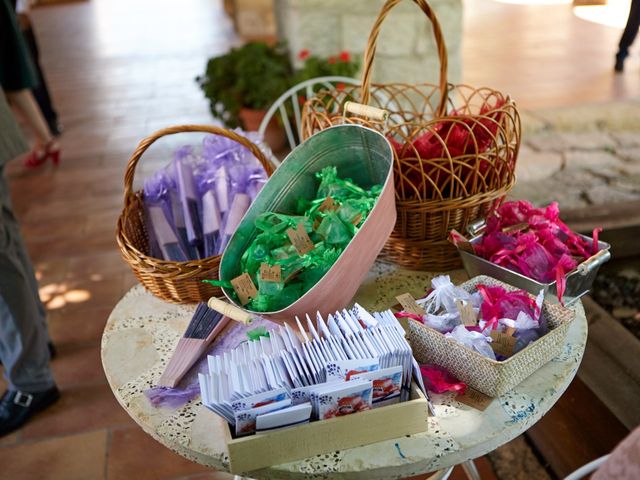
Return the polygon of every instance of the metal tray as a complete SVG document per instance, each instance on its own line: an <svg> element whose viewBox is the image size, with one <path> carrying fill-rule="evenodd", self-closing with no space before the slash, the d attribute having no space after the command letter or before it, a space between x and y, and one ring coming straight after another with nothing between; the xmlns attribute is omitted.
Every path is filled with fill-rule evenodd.
<svg viewBox="0 0 640 480"><path fill-rule="evenodd" d="M535 295L544 289L544 298L551 303L559 303L558 299L556 282L542 283L518 273L492 263L487 260L458 248L465 269L470 278L481 275L486 275L527 291ZM598 241L599 252L587 259L566 275L566 288L563 298L565 305L569 306L576 302L579 298L588 293L595 279L600 266L607 262L611 257L609 243ZM474 244L480 241L485 228L485 220L479 220L469 225L467 231L472 237L469 243ZM592 240L591 236L579 235L587 240Z"/></svg>

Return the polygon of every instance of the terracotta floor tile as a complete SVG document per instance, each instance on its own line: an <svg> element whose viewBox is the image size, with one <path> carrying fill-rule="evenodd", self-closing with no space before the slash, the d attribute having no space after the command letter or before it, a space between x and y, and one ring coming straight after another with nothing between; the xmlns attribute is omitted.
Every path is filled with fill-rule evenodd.
<svg viewBox="0 0 640 480"><path fill-rule="evenodd" d="M71 387L61 391L61 399L52 407L36 417L23 428L23 440L33 440L55 435L64 435L96 430L119 425L132 425L133 421L116 401L108 385L104 384Z"/></svg>
<svg viewBox="0 0 640 480"><path fill-rule="evenodd" d="M128 269L118 250L115 249L107 252L102 252L98 254L80 255L75 256L69 259L68 264L68 274L73 277L77 275L81 276L85 274L99 274L106 278L109 274L120 273Z"/></svg>
<svg viewBox="0 0 640 480"><path fill-rule="evenodd" d="M112 432L107 467L107 480L126 480L134 478L138 480L158 480L171 479L192 474L210 472L211 469L185 459L162 445L139 428L120 429Z"/></svg>
<svg viewBox="0 0 640 480"><path fill-rule="evenodd" d="M34 268L36 272L36 277L41 287L53 282L58 282L62 280L66 277L68 268L68 259L64 258L53 258L44 260L34 263Z"/></svg>
<svg viewBox="0 0 640 480"><path fill-rule="evenodd" d="M0 478L8 480L79 480L100 479L104 478L108 432L105 430L50 439L38 442L26 443L5 447L0 447Z"/></svg>
<svg viewBox="0 0 640 480"><path fill-rule="evenodd" d="M3 447L13 445L19 442L19 441L21 437L21 433L20 431L16 431L16 432L0 438L0 447Z"/></svg>
<svg viewBox="0 0 640 480"><path fill-rule="evenodd" d="M102 384L106 383L106 378L101 364L100 351L100 344L97 342L87 345L70 345L62 343L56 344L58 354L51 364L53 369L55 379L59 388L63 390L77 386Z"/></svg>
<svg viewBox="0 0 640 480"><path fill-rule="evenodd" d="M97 309L114 306L123 294L123 276L128 274L126 264L118 264L118 268L121 272L114 275L103 276L98 272L82 276L78 275L73 278L68 278L60 282L54 282L40 289L41 298L47 309L51 311L63 309L70 311L78 310Z"/></svg>
<svg viewBox="0 0 640 480"><path fill-rule="evenodd" d="M89 304L80 308L65 308L58 310L53 310L48 312L48 317L49 331L54 344L60 347L81 344L92 343L99 344L105 324L112 309L111 307L96 307Z"/></svg>
<svg viewBox="0 0 640 480"><path fill-rule="evenodd" d="M235 476L227 473L221 472L213 472L209 473L197 474L185 476L180 476L171 480L234 480Z"/></svg>

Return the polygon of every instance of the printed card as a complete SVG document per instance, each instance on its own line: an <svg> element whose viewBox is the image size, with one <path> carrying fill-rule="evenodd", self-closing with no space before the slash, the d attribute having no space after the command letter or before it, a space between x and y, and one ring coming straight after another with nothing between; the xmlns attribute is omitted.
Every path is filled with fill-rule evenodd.
<svg viewBox="0 0 640 480"><path fill-rule="evenodd" d="M346 381L350 380L352 376L377 370L379 370L379 360L376 358L370 358L368 359L342 360L328 363L326 365L327 382L342 381Z"/></svg>
<svg viewBox="0 0 640 480"><path fill-rule="evenodd" d="M256 418L256 432L262 432L307 423L309 422L312 410L311 404L307 402L289 407L276 411L259 415Z"/></svg>
<svg viewBox="0 0 640 480"><path fill-rule="evenodd" d="M291 390L291 395L292 405L296 405L310 401L311 390L316 388L319 386L317 385L304 386L306 387L295 388Z"/></svg>
<svg viewBox="0 0 640 480"><path fill-rule="evenodd" d="M372 400L374 408L399 402L401 393L402 383L402 375L403 371L401 366L397 366L367 373L355 375L351 378L351 381L362 380L372 380Z"/></svg>
<svg viewBox="0 0 640 480"><path fill-rule="evenodd" d="M265 392L254 395L235 401L231 403L231 409L236 412L253 408L256 408L282 401L289 398L289 394L285 388L281 388L274 390Z"/></svg>
<svg viewBox="0 0 640 480"><path fill-rule="evenodd" d="M287 399L280 401L254 408L235 412L235 416L236 436L242 436L254 433L256 428L256 417L259 415L279 410L291 406L291 399Z"/></svg>
<svg viewBox="0 0 640 480"><path fill-rule="evenodd" d="M326 384L326 386L313 392L313 398L316 404L317 418L321 420L338 417L372 409L372 382L368 380L355 381Z"/></svg>

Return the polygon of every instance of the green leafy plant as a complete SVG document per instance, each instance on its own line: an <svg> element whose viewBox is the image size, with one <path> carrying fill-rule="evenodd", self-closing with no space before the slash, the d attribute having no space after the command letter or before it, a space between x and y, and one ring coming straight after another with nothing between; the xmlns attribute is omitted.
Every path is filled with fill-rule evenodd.
<svg viewBox="0 0 640 480"><path fill-rule="evenodd" d="M302 68L295 71L294 78L294 84L313 78L327 76L337 76L354 77L360 68L360 63L358 59L353 57L349 52L343 51L336 55L325 58L314 55L308 50L304 49L298 53L298 58L304 62Z"/></svg>
<svg viewBox="0 0 640 480"><path fill-rule="evenodd" d="M302 67L294 71L284 44L271 46L261 42L252 42L208 61L205 74L195 79L210 102L210 107L213 117L219 119L228 127L233 128L242 125L239 116L241 108L258 109L268 109L279 96L292 86L308 79L325 76L340 76L353 77L359 70L360 62L344 50L337 55L324 58L312 54L307 50L299 51L298 58L303 61ZM306 98L300 97L299 101L303 103ZM345 87L341 85L335 86L340 89Z"/></svg>
<svg viewBox="0 0 640 480"><path fill-rule="evenodd" d="M227 54L212 58L208 62L205 74L195 79L210 102L211 111L214 117L223 121L225 125L232 128L240 125L239 113L242 107L253 109L267 109L284 92L290 87L293 76L293 69L286 50L282 44L272 46L259 42L252 42L238 48L234 48Z"/></svg>

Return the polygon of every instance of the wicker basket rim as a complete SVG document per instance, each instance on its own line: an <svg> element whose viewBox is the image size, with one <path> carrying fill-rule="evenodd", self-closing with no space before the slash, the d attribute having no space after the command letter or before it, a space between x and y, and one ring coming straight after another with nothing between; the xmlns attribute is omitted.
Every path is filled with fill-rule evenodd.
<svg viewBox="0 0 640 480"><path fill-rule="evenodd" d="M133 179L138 162L146 150L156 141L164 136L187 132L199 132L223 136L235 141L246 148L256 157L269 177L275 168L260 149L249 139L235 132L220 127L209 125L178 125L159 130L145 138L140 142L128 161L124 178L124 206L118 218L116 225L116 240L123 258L134 271L148 274L162 280L188 279L196 275L200 272L215 269L219 263L221 255L216 255L200 259L192 259L182 262L159 259L142 252L126 234L125 227L134 208L142 208L142 190L132 191Z"/></svg>
<svg viewBox="0 0 640 480"><path fill-rule="evenodd" d="M433 35L437 51L439 63L439 82L438 87L441 93L441 97L436 108L435 115L440 117L446 113L446 104L448 97L448 82L447 78L448 70L448 55L445 40L437 16L434 11L426 0L414 0L414 2L421 10L431 23ZM403 0L387 0L381 8L375 20L368 37L364 54L363 62L364 66L361 77L361 99L363 104L367 105L369 102L373 65L377 48L377 40L383 24L390 11Z"/></svg>
<svg viewBox="0 0 640 480"><path fill-rule="evenodd" d="M467 196L443 199L432 199L423 201L410 199L406 200L396 199L397 206L401 208L407 208L414 207L429 208L430 213L446 210L450 209L449 204L454 204L453 208L458 209L463 208L468 204L475 204L493 200L502 196L508 192L515 184L515 178L511 182L497 189L486 192L481 192ZM477 202L480 198L483 202ZM431 207L432 204L439 207Z"/></svg>

